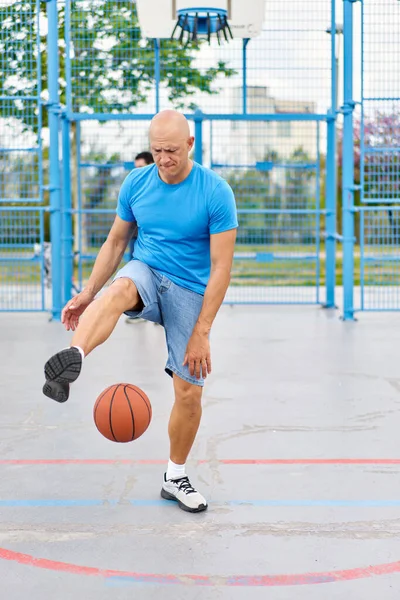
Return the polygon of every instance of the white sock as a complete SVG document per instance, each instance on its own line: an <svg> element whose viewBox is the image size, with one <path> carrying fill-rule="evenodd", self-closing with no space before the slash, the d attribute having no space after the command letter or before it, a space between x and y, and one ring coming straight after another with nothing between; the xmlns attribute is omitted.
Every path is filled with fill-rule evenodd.
<svg viewBox="0 0 400 600"><path fill-rule="evenodd" d="M186 475L185 464L182 465L174 463L173 461L169 460L168 465L166 476L166 480L177 479L183 477Z"/></svg>
<svg viewBox="0 0 400 600"><path fill-rule="evenodd" d="M82 363L83 361L85 357L85 356L84 352L82 348L78 346L71 346L77 349L80 353L82 358Z"/></svg>

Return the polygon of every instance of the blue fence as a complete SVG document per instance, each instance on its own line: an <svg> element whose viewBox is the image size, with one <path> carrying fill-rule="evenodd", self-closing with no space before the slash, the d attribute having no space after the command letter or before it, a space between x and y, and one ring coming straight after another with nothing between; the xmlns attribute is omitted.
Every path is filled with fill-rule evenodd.
<svg viewBox="0 0 400 600"><path fill-rule="evenodd" d="M399 238L400 180L400 76L398 66L400 54L400 46L398 34L400 26L400 12L398 2L370 0L364 3L362 14L363 28L363 77L362 100L361 141L361 201L369 206L361 206L361 310L400 310L399 284L400 266Z"/></svg>
<svg viewBox="0 0 400 600"><path fill-rule="evenodd" d="M41 91L41 64L39 58L39 2L22 3L17 6L9 3L0 3L0 310L42 310L46 309L45 288L46 284L44 230L45 217L41 130L42 126Z"/></svg>
<svg viewBox="0 0 400 600"><path fill-rule="evenodd" d="M63 303L85 284L98 251L112 223L119 186L132 167L135 154L148 148L147 134L150 120L157 110L172 106L180 107L189 118L196 143L193 158L225 176L235 192L240 221L232 282L226 301L244 303L311 303L335 306L335 286L343 276L345 318L352 319L355 310L398 309L397 234L399 227L398 194L400 123L398 108L399 73L394 54L399 52L398 31L400 10L397 0L366 0L361 4L346 0L337 7L335 0L303 0L295 11L287 11L283 3L267 4L263 35L251 40L234 40L229 45L205 44L185 49L168 40L142 39L134 4L129 0L64 0L35 1L10 0L0 5L0 310L49 310L58 319ZM354 73L361 73L360 91L352 85ZM354 58L362 48L362 66ZM342 215L337 213L342 200Z"/></svg>
<svg viewBox="0 0 400 600"><path fill-rule="evenodd" d="M66 61L66 116L73 131L71 138L71 170L76 172L76 192L70 191L69 201L74 217L75 245L67 254L75 257L74 285L78 290L85 284L99 247L104 240L113 218L118 187L129 170L135 153L147 148L149 121L155 112L177 102L188 116L196 139L194 159L219 171L233 187L237 201L240 225L231 287L227 296L227 302L263 303L267 302L310 303L334 302L334 192L324 193L326 170L334 186L334 157L327 159L329 139L330 153L334 152L335 91L334 40L325 32L334 22L331 1L325 1L316 9L310 1L302 6L309 14L308 22L300 26L296 15L285 16L284 25L278 12L270 14L267 27L260 38L234 42L222 48L215 45L188 52L167 40L142 40L130 4L122 1L96 5L98 12L82 0L77 1L72 12L68 1L59 18L66 23L66 46L71 49ZM105 94L95 86L89 93L88 82L94 69L104 71L111 82L117 69L123 74L114 93ZM103 30L99 23L112 27L116 42L111 50L101 52L97 38ZM290 69L279 53L283 44L296 57ZM313 58L314 43L320 43L321 55ZM275 85L265 85L272 73L276 76ZM114 24L115 13L125 15ZM86 26L89 18L91 22L90 35ZM124 43L125 36L129 36L129 45ZM302 84L305 72L308 80ZM331 228L326 236L326 224Z"/></svg>
<svg viewBox="0 0 400 600"><path fill-rule="evenodd" d="M399 99L400 79L398 65L400 53L400 43L398 33L400 29L400 4L393 0L364 0L358 9L349 1L345 1L345 78L343 178L343 221L347 223L344 232L344 292L345 298L344 313L346 318L352 318L355 310L400 310L399 286L400 280L399 226L400 192L400 134ZM360 33L361 47L361 65L354 61L354 49L350 33L352 29ZM351 74L353 65L361 76L359 90L353 91L351 84ZM354 290L358 291L354 283L359 276L360 293L354 294Z"/></svg>

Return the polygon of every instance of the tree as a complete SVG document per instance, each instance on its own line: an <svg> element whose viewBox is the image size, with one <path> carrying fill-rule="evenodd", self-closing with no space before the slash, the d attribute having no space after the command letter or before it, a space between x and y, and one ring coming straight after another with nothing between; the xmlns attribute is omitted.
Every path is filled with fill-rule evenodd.
<svg viewBox="0 0 400 600"><path fill-rule="evenodd" d="M146 101L155 81L155 63L154 40L142 39L134 3L130 0L98 0L91 2L71 0L71 86L73 111L127 113ZM34 0L21 0L7 7L0 8L0 95L21 96L34 94L37 89L36 42L37 19ZM167 88L169 100L176 108L191 107L190 99L200 91L210 94L219 92L212 86L220 76L229 77L235 73L222 60L213 67L201 70L195 63L198 52L204 40L184 48L176 41L162 40L160 52L161 60L160 83ZM20 120L28 130L37 129L37 120L33 119L30 102L17 99L6 103L0 102L0 118L12 116ZM59 3L59 32L60 96L61 104L65 106L67 93L65 27L65 4ZM47 85L46 2L40 2L40 56L42 97L47 98ZM47 124L47 115L44 114L43 125Z"/></svg>
<svg viewBox="0 0 400 600"><path fill-rule="evenodd" d="M122 182L126 175L126 171L122 165L119 152L107 157L104 152L99 152L94 148L82 157L82 162L92 165L83 169L82 174L82 189L85 209L91 209L89 213L80 215L81 223L81 239L86 247L97 248L103 244L107 236L115 214L98 213L95 208L115 208L115 200Z"/></svg>
<svg viewBox="0 0 400 600"><path fill-rule="evenodd" d="M315 189L315 174L314 161L301 146L293 151L288 159L289 166L285 170L285 184L283 190L282 207L288 211L299 209L303 210L314 209L316 200ZM288 243L289 241L307 244L315 242L316 217L312 214L300 214L292 212L284 213L280 216L279 224L281 229L282 241Z"/></svg>
<svg viewBox="0 0 400 600"><path fill-rule="evenodd" d="M60 2L58 14L59 61L60 69L59 79L60 103L65 108L67 102L67 90L71 94L73 112L129 114L147 100L155 81L155 62L154 41L141 38L135 5L131 0L71 0L71 45L67 50L65 40L65 4ZM5 5L0 2L0 97L14 97L8 101L0 100L0 122L10 132L7 137L17 130L26 136L34 134L40 135L37 102L23 98L39 94L37 56L40 50L40 86L42 100L48 99L47 60L47 29L46 2L41 2L39 18L36 12L36 0L17 0L12 4ZM220 76L229 77L236 73L221 60L213 67L202 69L196 65L196 59L203 40L184 49L177 41L162 40L160 47L160 83L167 91L171 104L177 108L193 108L192 99L200 90L208 94L218 94L215 84ZM71 146L72 185L73 205L77 205L76 145L75 122L72 126L73 139ZM10 159L0 165L0 171L7 170L12 181L19 168L12 153ZM71 86L67 89L66 56L68 51L71 58ZM42 125L47 126L47 111L43 110ZM12 197L21 198L26 192L20 188L21 196L14 192ZM36 30L39 21L41 31ZM5 148L9 147L6 139Z"/></svg>
<svg viewBox="0 0 400 600"><path fill-rule="evenodd" d="M238 169L224 175L233 190L238 208L247 210L260 209L279 209L281 201L281 187L274 182L271 173L273 165L280 161L278 154L274 151L269 151L262 162L271 164L271 169L264 170L252 168L242 171ZM277 213L257 213L245 212L239 214L238 243L247 244L272 244L274 236L274 232L278 217Z"/></svg>
<svg viewBox="0 0 400 600"><path fill-rule="evenodd" d="M288 160L289 166L285 170L285 181L287 192L286 208L291 209L306 209L315 207L315 189L310 185L315 179L314 162L301 146L293 151Z"/></svg>

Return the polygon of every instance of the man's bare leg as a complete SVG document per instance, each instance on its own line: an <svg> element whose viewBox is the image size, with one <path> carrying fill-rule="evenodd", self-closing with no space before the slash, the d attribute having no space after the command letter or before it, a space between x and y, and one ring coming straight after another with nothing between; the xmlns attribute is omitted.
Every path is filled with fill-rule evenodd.
<svg viewBox="0 0 400 600"><path fill-rule="evenodd" d="M78 327L72 338L70 346L79 346L84 352L85 356L98 346L108 339L115 327L121 315L128 310L141 310L141 300L135 285L129 278L124 277L116 280L107 290L104 294L90 304L81 317Z"/></svg>
<svg viewBox="0 0 400 600"><path fill-rule="evenodd" d="M184 465L194 442L200 423L202 412L201 400L202 396L202 387L190 383L174 375L173 379L175 395L175 402L171 412L168 429L170 440L170 458L175 464Z"/></svg>
<svg viewBox="0 0 400 600"><path fill-rule="evenodd" d="M174 374L175 402L171 413L168 430L170 439L170 459L167 472L165 475L161 495L165 499L177 501L181 509L190 512L201 512L207 509L207 501L191 484L186 474L185 467L186 460L193 445L200 423L202 412L201 402L202 394L202 387L187 382Z"/></svg>
<svg viewBox="0 0 400 600"><path fill-rule="evenodd" d="M102 296L92 302L84 311L70 345L70 349L65 349L57 353L48 360L45 366L45 372L46 382L43 388L43 394L59 402L65 402L69 395L69 384L76 380L80 373L82 365L82 357L78 347L82 350L85 356L109 337L114 329L121 314L127 310L141 309L141 300L135 285L129 278L118 278Z"/></svg>

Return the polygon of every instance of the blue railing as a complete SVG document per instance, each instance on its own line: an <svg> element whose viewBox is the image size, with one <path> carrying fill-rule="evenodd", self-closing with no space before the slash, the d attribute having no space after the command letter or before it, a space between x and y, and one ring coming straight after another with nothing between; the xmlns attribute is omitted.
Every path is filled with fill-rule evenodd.
<svg viewBox="0 0 400 600"><path fill-rule="evenodd" d="M224 175L236 193L240 225L229 302L319 303L334 307L337 257L343 258L344 319L352 319L356 310L396 310L400 307L397 245L400 197L400 124L399 71L393 58L398 49L399 9L393 0L363 0L361 13L362 39L354 38L355 2L343 1L343 27L338 26L336 0L303 1L300 15L271 13L261 37L250 40L236 40L221 50L215 45L208 50L180 49L175 41L142 39L132 3L122 0L92 4L78 0L71 11L71 0L23 3L19 0L0 8L0 46L8 51L0 53L0 266L0 310L51 310L54 318L59 318L62 305L84 285L96 255L112 222L119 186L133 165L134 154L146 148L149 121L157 111L178 103L189 120L196 139L193 159ZM338 165L342 165L342 229L337 232ZM362 95L357 99L352 86L354 70L362 70ZM341 53L338 48L343 35L343 101L338 96ZM47 73L41 73L40 55L47 50ZM337 113L343 114L343 128L338 145ZM361 45L362 65L354 64L357 45ZM110 31L112 44L104 45L104 31ZM46 32L39 30L46 14L49 24ZM59 44L60 32L65 31L65 45ZM46 271L51 261L51 281Z"/></svg>

